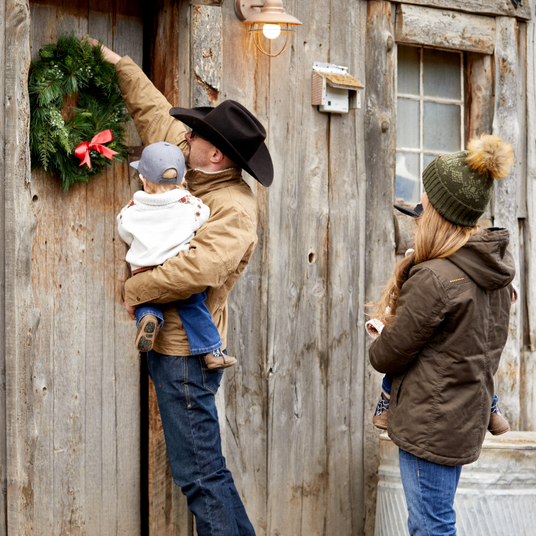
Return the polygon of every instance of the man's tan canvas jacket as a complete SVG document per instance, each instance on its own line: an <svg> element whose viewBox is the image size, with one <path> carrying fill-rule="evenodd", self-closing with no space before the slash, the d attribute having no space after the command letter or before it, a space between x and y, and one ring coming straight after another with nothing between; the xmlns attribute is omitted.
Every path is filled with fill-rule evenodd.
<svg viewBox="0 0 536 536"><path fill-rule="evenodd" d="M242 178L241 169L233 168L216 173L210 173L194 170L187 172L188 190L210 207L211 213L209 220L202 226L191 242L189 252L183 252L152 270L140 273L129 279L125 285L126 300L133 306L149 303L164 303L164 325L157 338L154 348L157 352L168 355L182 356L190 354L187 337L173 301L183 299L207 289L207 306L220 333L224 349L227 343L227 296L250 260L257 242L257 210L256 199L251 189ZM144 145L160 141L166 141L178 145L183 151L187 146L185 139L186 130L183 124L169 115L171 105L133 61L126 55L116 66L120 87L127 106Z"/></svg>

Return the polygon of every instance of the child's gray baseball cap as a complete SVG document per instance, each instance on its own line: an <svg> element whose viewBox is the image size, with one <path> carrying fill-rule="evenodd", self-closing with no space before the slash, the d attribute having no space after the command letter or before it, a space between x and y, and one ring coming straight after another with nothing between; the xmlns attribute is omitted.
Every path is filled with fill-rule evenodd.
<svg viewBox="0 0 536 536"><path fill-rule="evenodd" d="M178 146L165 142L156 142L145 147L142 153L140 160L130 163L130 166L134 168L150 182L161 184L177 184L181 182L184 176L185 164L184 156L181 150ZM163 175L167 169L175 169L178 175L174 178L163 178Z"/></svg>

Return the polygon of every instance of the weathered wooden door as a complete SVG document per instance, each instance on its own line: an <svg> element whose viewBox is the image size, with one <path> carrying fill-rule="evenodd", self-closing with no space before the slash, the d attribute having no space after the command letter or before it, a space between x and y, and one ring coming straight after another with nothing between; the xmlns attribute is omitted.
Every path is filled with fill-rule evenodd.
<svg viewBox="0 0 536 536"><path fill-rule="evenodd" d="M39 323L35 338L35 353L31 369L32 395L29 402L33 430L27 430L29 447L27 502L21 505L26 521L19 532L47 536L54 534L132 535L140 533L141 507L140 470L140 356L133 346L135 327L120 303L120 287L126 276L124 258L126 250L116 231L115 215L138 187L130 178L128 163L117 163L87 184L74 185L64 193L57 178L41 172L33 172L31 182L32 202L37 224L32 248L32 285ZM73 31L78 37L87 34L103 39L120 54L128 54L141 65L143 48L143 19L142 2L96 2L85 0L66 2L46 0L31 3L30 45L33 58L44 44L54 42L61 33ZM140 145L134 128L129 128L130 145Z"/></svg>

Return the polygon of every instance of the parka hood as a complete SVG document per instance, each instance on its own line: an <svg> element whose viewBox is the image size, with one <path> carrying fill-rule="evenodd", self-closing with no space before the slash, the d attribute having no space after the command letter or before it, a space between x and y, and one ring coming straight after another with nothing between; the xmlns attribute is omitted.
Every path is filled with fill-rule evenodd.
<svg viewBox="0 0 536 536"><path fill-rule="evenodd" d="M455 253L447 258L465 272L479 286L487 290L495 290L503 288L510 284L515 275L515 263L511 253L507 247L509 243L509 230L500 228L490 228L485 230L483 234L471 237L467 243Z"/></svg>

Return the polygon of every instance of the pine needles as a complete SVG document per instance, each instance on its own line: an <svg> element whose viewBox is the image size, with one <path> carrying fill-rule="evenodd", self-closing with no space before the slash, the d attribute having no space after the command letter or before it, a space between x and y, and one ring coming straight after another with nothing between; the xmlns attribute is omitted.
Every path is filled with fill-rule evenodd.
<svg viewBox="0 0 536 536"><path fill-rule="evenodd" d="M79 167L80 161L74 154L74 149L85 141L89 141L97 134L107 129L112 130L113 140L106 146L119 153L114 159L125 160L129 150L124 144L125 124L130 118L123 102L117 82L115 66L103 60L100 47L94 47L71 34L59 36L57 44L46 45L39 52L39 59L31 63L29 77L29 89L31 112L30 137L32 169L40 167L61 178L63 191L76 182L87 182L89 178L97 175L106 167L112 165L112 161L96 151L90 151L92 169L85 166ZM66 106L66 100L75 102L74 106Z"/></svg>

